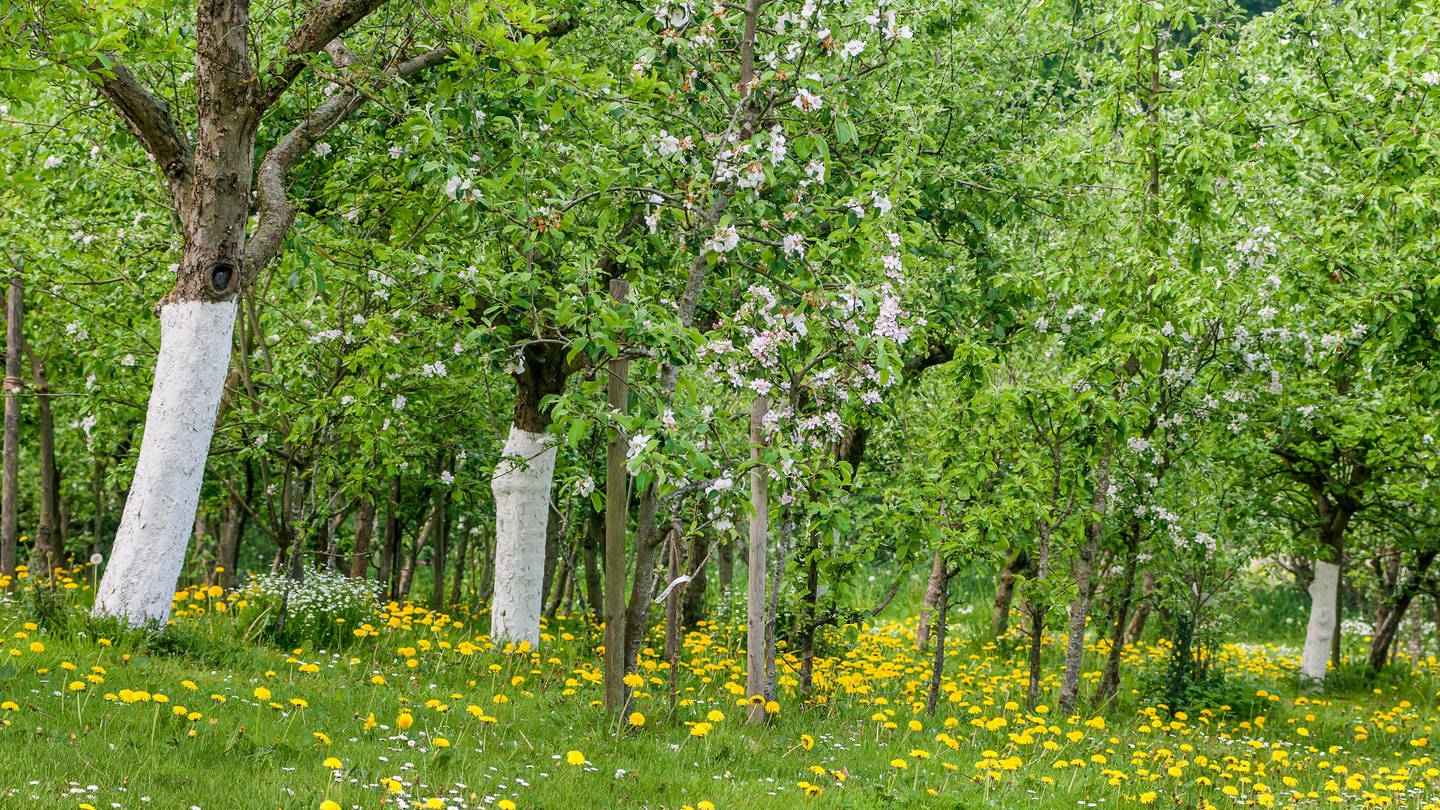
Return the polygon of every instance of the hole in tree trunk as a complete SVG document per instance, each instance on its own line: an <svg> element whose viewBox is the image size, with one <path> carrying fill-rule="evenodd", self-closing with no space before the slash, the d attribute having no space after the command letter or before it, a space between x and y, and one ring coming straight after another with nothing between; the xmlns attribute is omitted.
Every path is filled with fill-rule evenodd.
<svg viewBox="0 0 1440 810"><path fill-rule="evenodd" d="M232 292L237 276L234 267L227 263L221 262L212 267L210 279L211 291L217 297L226 295Z"/></svg>

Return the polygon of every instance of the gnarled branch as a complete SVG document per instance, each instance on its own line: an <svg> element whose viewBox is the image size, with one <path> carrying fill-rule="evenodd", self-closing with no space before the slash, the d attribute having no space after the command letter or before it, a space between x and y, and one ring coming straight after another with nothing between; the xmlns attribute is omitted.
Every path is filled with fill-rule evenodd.
<svg viewBox="0 0 1440 810"><path fill-rule="evenodd" d="M304 70L308 63L308 57L317 54L383 4L386 0L318 0L304 20L288 38L285 47L285 60L272 71L269 82L258 98L261 109L267 108L276 101Z"/></svg>
<svg viewBox="0 0 1440 810"><path fill-rule="evenodd" d="M193 154L191 146L171 116L168 104L144 86L134 74L112 54L107 54L88 65L88 78L139 141L166 177L174 206L183 215L193 168Z"/></svg>

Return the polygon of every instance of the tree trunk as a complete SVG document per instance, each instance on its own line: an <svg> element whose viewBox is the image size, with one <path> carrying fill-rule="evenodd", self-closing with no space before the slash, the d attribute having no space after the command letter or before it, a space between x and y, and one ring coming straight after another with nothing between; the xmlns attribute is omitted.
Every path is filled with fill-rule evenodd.
<svg viewBox="0 0 1440 810"><path fill-rule="evenodd" d="M1140 532L1138 524L1132 521L1128 526L1128 540L1120 593L1115 603L1111 646L1107 654L1106 663L1094 697L1095 706L1107 710L1114 702L1118 694L1121 658L1125 644L1123 638L1133 598Z"/></svg>
<svg viewBox="0 0 1440 810"><path fill-rule="evenodd" d="M516 394L516 417L489 486L495 497L495 580L490 612L491 636L498 642L508 641L527 642L533 649L540 645L540 615L545 597L546 531L550 515L550 488L555 472L556 444L545 431L549 421L540 418L537 408L521 415L521 393ZM527 431L523 425L540 428Z"/></svg>
<svg viewBox="0 0 1440 810"><path fill-rule="evenodd" d="M930 631L931 615L934 610L941 591L945 586L945 564L944 559L940 552L936 551L933 556L932 566L921 607L916 637L917 649L923 652L928 646Z"/></svg>
<svg viewBox="0 0 1440 810"><path fill-rule="evenodd" d="M23 302L22 282L18 271L12 273L7 290L7 332L5 374L3 382L5 395L3 441L3 493L0 497L0 579L4 579L10 587L14 587L17 563L18 535L19 439L20 407L19 394L23 386L21 365Z"/></svg>
<svg viewBox="0 0 1440 810"><path fill-rule="evenodd" d="M1041 657L1043 642L1044 626L1049 607L1040 602L1032 592L1026 600L1026 616L1029 620L1029 643L1027 697L1027 707L1033 710L1038 702L1040 686ZM1051 528L1047 523L1037 522L1039 549L1036 572L1038 580L1042 580L1049 574L1049 551L1051 540L1050 534Z"/></svg>
<svg viewBox="0 0 1440 810"><path fill-rule="evenodd" d="M635 562L630 594L624 617L624 653L627 672L634 667L646 636L660 553L668 534L662 534L657 524L658 499L642 499L638 506L635 540ZM672 524L668 533L679 533L678 524Z"/></svg>
<svg viewBox="0 0 1440 810"><path fill-rule="evenodd" d="M806 586L799 617L799 634L801 662L799 680L799 690L802 695L808 695L813 685L813 673L815 650L815 640L819 623L818 605L819 593L819 579L818 554L819 540L816 532L810 531L806 552Z"/></svg>
<svg viewBox="0 0 1440 810"><path fill-rule="evenodd" d="M993 605L991 628L991 639L998 640L1008 632L1011 607L1013 600L1017 578L1022 573L1028 571L1030 563L1028 554L1022 547L1009 556L1000 576Z"/></svg>
<svg viewBox="0 0 1440 810"><path fill-rule="evenodd" d="M687 627L693 627L705 617L705 599L708 582L708 564L707 560L711 546L709 535L704 531L698 531L692 537L688 549L685 566L692 578L684 587L684 597L682 611L682 623Z"/></svg>
<svg viewBox="0 0 1440 810"><path fill-rule="evenodd" d="M750 424L751 463L750 482L752 512L749 527L747 614L747 694L751 699L748 716L749 723L762 723L765 719L764 706L753 703L755 696L764 694L768 676L764 666L766 656L765 625L766 552L768 521L768 484L766 467L761 463L761 449L764 444L763 421L768 409L768 399L760 395L753 403Z"/></svg>
<svg viewBox="0 0 1440 810"><path fill-rule="evenodd" d="M583 545L582 554L583 561L586 605L591 616L597 619L603 615L603 594L599 558L605 542L605 517L603 512L591 511L587 519L582 538Z"/></svg>
<svg viewBox="0 0 1440 810"><path fill-rule="evenodd" d="M370 547L375 527L377 511L376 503L374 497L364 496L360 501L356 522L355 535L349 568L349 576L353 578L362 578L367 575L370 558Z"/></svg>
<svg viewBox="0 0 1440 810"><path fill-rule="evenodd" d="M449 602L452 607L460 605L462 600L462 584L466 576L470 543L471 531L466 518L462 517L458 524L458 529L456 533L459 539L459 545L456 551L456 557L450 584L450 597Z"/></svg>
<svg viewBox="0 0 1440 810"><path fill-rule="evenodd" d="M1072 572L1077 589L1076 595L1070 606L1069 627L1061 685L1057 701L1061 716L1072 716L1077 709L1083 659L1085 634L1094 590L1094 560L1099 549L1110 484L1109 474L1112 446L1107 438L1093 488L1092 501L1092 515L1085 525L1085 539L1073 565Z"/></svg>
<svg viewBox="0 0 1440 810"><path fill-rule="evenodd" d="M1310 587L1312 604L1302 656L1301 669L1302 680L1308 680L1314 687L1323 684L1331 651L1331 644L1337 623L1335 607L1340 577L1340 565L1326 560L1317 560L1315 564L1315 576Z"/></svg>
<svg viewBox="0 0 1440 810"><path fill-rule="evenodd" d="M512 425L491 483L496 505L495 579L492 606L492 637L498 641L525 641L538 648L541 616L547 585L547 547L551 538L551 492L558 446L547 433L551 420L544 399L562 392L570 369L565 360L565 347L552 343L530 343L522 351L522 369L514 376L516 387Z"/></svg>
<svg viewBox="0 0 1440 810"><path fill-rule="evenodd" d="M1038 703L1040 687L1041 658L1045 617L1046 609L1033 600L1027 603L1027 612L1030 623L1028 645L1029 651L1028 660L1027 705L1032 711Z"/></svg>
<svg viewBox="0 0 1440 810"><path fill-rule="evenodd" d="M626 577L626 543L628 528L628 477L626 467L627 438L616 425L610 438L607 450L605 506L604 585L604 667L603 678L605 707L610 713L621 714L627 705L629 692L623 681L630 663L625 660L625 617L624 588ZM622 415L628 412L628 360L620 357L610 361L607 386L607 403L611 412ZM625 302L629 283L616 277L609 282L610 293L617 303Z"/></svg>
<svg viewBox="0 0 1440 810"><path fill-rule="evenodd" d="M666 613L664 654L671 667L670 672L673 698L674 675L677 666L680 644L681 602L683 586L669 587L665 607ZM668 563L668 576L671 583L678 579L682 570L682 564L679 546L680 540L678 526L672 526L672 530L667 538L665 551Z"/></svg>
<svg viewBox="0 0 1440 810"><path fill-rule="evenodd" d="M949 573L946 569L943 557L938 556L940 573L934 604L934 615L937 622L935 629L936 646L932 662L932 670L927 699L927 714L933 716L937 710L941 688L945 657L945 646L948 628L948 610L949 606L948 591Z"/></svg>
<svg viewBox="0 0 1440 810"><path fill-rule="evenodd" d="M1077 588L1077 593L1070 606L1068 633L1061 684L1057 702L1062 716L1071 716L1077 710L1086 629L1094 587L1093 561L1098 548L1098 527L1093 538L1087 538L1075 560L1072 571Z"/></svg>
<svg viewBox="0 0 1440 810"><path fill-rule="evenodd" d="M733 583L735 559L735 541L726 538L719 541L719 556L717 562L717 571L719 579L719 586L722 593L728 593Z"/></svg>
<svg viewBox="0 0 1440 810"><path fill-rule="evenodd" d="M777 693L778 670L776 662L777 638L776 634L779 600L783 582L783 578L788 562L794 530L793 510L789 505L782 509L776 559L770 569L770 579L765 618L765 649L764 670L766 674L766 688L763 696L768 700L773 700Z"/></svg>
<svg viewBox="0 0 1440 810"><path fill-rule="evenodd" d="M39 434L40 500L35 549L35 561L31 563L32 576L50 580L54 569L64 564L64 547L60 539L60 514L58 496L60 483L56 458L55 435L50 391L44 362L27 346L35 388Z"/></svg>
<svg viewBox="0 0 1440 810"><path fill-rule="evenodd" d="M226 515L220 526L217 541L216 568L217 570L216 583L226 590L232 590L236 586L239 543L240 538L243 533L246 515L236 496L232 494L227 504Z"/></svg>
<svg viewBox="0 0 1440 810"><path fill-rule="evenodd" d="M198 501L216 413L228 363L236 306L234 299L220 301L183 300L163 305L161 312L161 343L138 461L110 559L96 597L94 614L119 618L133 626L166 623L183 564Z"/></svg>
<svg viewBox="0 0 1440 810"><path fill-rule="evenodd" d="M1124 644L1136 644L1143 633L1145 625L1152 607L1154 595L1158 584L1157 576L1152 567L1143 573L1141 593L1139 603L1135 608L1135 612L1126 629L1124 636Z"/></svg>
<svg viewBox="0 0 1440 810"><path fill-rule="evenodd" d="M553 499L547 497L547 519L545 533L541 591L543 599L547 600L552 592L557 572L563 564L561 549L561 543L569 517L557 508Z"/></svg>
<svg viewBox="0 0 1440 810"><path fill-rule="evenodd" d="M573 573L568 559L563 555L559 555L551 583L547 590L549 594L542 609L542 614L546 619L553 620L561 610Z"/></svg>
<svg viewBox="0 0 1440 810"><path fill-rule="evenodd" d="M1345 573L1343 563L1337 577L1337 584L1334 590L1334 596L1333 631L1330 638L1330 666L1337 668L1343 664L1343 625L1344 603Z"/></svg>
<svg viewBox="0 0 1440 810"><path fill-rule="evenodd" d="M381 554L377 576L377 580L385 597L392 600L396 598L395 571L400 548L400 529L398 516L400 487L400 481L398 477L392 480L386 502Z"/></svg>
<svg viewBox="0 0 1440 810"><path fill-rule="evenodd" d="M432 533L432 588L430 600L432 611L440 611L444 608L445 588L445 578L448 559L448 544L449 522L448 510L449 498L449 487L437 486L435 491Z"/></svg>
<svg viewBox="0 0 1440 810"><path fill-rule="evenodd" d="M1376 624L1366 664L1371 674L1376 674L1387 665L1402 622L1413 600L1419 593L1427 572L1440 550L1425 550L1418 555L1415 568L1407 574L1402 582L1398 582L1393 594L1386 602L1383 619Z"/></svg>

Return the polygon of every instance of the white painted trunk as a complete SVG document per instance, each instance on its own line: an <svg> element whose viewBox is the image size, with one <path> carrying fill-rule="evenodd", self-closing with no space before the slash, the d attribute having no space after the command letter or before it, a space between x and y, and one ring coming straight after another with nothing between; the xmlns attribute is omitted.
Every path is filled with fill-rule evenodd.
<svg viewBox="0 0 1440 810"><path fill-rule="evenodd" d="M218 407L230 359L232 335L237 306L234 302L184 301L164 305L160 314L161 342L138 461L109 560L95 599L94 615L116 617L133 626L167 622L191 534Z"/></svg>
<svg viewBox="0 0 1440 810"><path fill-rule="evenodd" d="M1302 656L1301 667L1302 680L1307 680L1316 685L1323 683L1336 627L1336 598L1340 575L1339 564L1316 560L1314 578L1309 588L1312 604Z"/></svg>
<svg viewBox="0 0 1440 810"><path fill-rule="evenodd" d="M512 426L499 463L492 479L492 489L496 504L496 540L491 637L496 641L526 641L536 648L539 644L546 534L550 496L557 449L547 433L534 433Z"/></svg>

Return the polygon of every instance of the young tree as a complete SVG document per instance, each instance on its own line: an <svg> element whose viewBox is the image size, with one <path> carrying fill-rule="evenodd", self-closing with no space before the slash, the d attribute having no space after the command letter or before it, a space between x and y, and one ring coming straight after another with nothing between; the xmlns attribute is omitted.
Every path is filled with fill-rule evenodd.
<svg viewBox="0 0 1440 810"><path fill-rule="evenodd" d="M383 0L322 0L296 12L283 41L252 26L250 0L199 0L194 11L194 107L177 118L171 105L142 80L117 49L127 38L112 29L94 41L111 50L62 52L64 44L85 39L57 37L57 30L84 31L105 21L78 8L60 12L31 28L34 49L56 62L71 65L93 85L151 157L168 187L168 204L184 240L173 287L158 304L161 339L139 458L110 561L96 599L95 612L135 624L165 621L184 560L231 353L231 344L239 299L279 253L296 215L287 187L287 175L325 134L367 100L366 80L404 80L459 58L463 52L450 44L393 58L393 44L378 33L367 56L369 74L340 39L377 10ZM288 112L299 120L283 124L258 162L255 158L263 123L282 117L275 112L297 81L328 61L320 71L345 82L313 106ZM179 68L184 51L169 55ZM409 27L402 17L391 34Z"/></svg>

